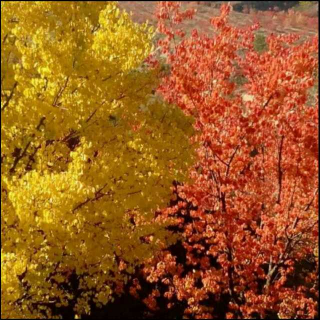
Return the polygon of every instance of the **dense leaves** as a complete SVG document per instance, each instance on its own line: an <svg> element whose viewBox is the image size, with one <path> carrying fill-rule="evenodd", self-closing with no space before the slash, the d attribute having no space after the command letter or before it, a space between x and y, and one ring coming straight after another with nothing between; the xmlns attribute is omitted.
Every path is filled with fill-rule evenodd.
<svg viewBox="0 0 320 320"><path fill-rule="evenodd" d="M1 2L1 257L1 318L51 318L53 309L70 306L78 316L90 312L90 303L105 305L127 280L136 265L153 256L154 251L173 242L175 237L165 230L165 225L154 222L154 211L167 204L171 193L170 187L173 180L183 178L192 156L188 140L192 130L191 124L179 109L167 105L152 93L158 82L157 70L148 70L143 63L152 50L153 30L147 26L133 23L127 13L121 12L114 2L72 2L50 1L14 2Z"/></svg>
<svg viewBox="0 0 320 320"><path fill-rule="evenodd" d="M223 4L220 16L210 19L212 29L207 35L195 30L187 37L181 26L184 20L194 18L194 10L181 11L179 2L160 2L157 11L158 26L157 47L153 48L154 32L147 24L137 24L113 2L63 1L42 1L22 2L5 1L1 5L1 318L120 318L125 315L131 318L230 318L234 319L271 318L315 318L317 314L318 284L318 96L314 94L318 79L318 36L307 40L291 35L260 36L258 24L238 29L227 22L232 6Z"/></svg>
<svg viewBox="0 0 320 320"><path fill-rule="evenodd" d="M185 263L178 262L178 256L169 250L156 260L154 267L146 267L145 272L148 280L153 283L159 282L168 286L164 295L168 300L168 309L173 306L175 300L186 302L185 316L192 318L275 318L315 318L317 309L318 221L318 99L309 100L309 91L315 83L315 74L318 64L318 39L314 38L297 44L298 37L270 35L267 39L267 50L258 53L254 49L254 43L256 26L246 29L233 28L227 22L231 6L222 6L221 15L210 20L214 29L211 34L201 35L195 30L190 37L180 39L175 25L185 16L179 12L179 4L175 2L160 3L158 10L159 28L167 37L159 43L170 65L171 73L165 77L159 89L168 102L178 105L185 113L194 117L197 134L194 138L199 146L197 150L198 161L190 173L192 183L177 187L180 201L163 212L163 217L174 215L177 219L177 227L182 233L182 243L185 250ZM154 309L159 293L155 291L151 293L147 303ZM240 73L246 80L242 86L234 86L234 76ZM301 269L307 262L313 267Z"/></svg>

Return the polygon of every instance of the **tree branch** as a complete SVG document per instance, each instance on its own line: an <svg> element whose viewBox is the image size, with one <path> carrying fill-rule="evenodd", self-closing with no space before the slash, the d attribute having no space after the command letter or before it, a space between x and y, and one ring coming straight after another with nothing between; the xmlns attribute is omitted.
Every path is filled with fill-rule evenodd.
<svg viewBox="0 0 320 320"><path fill-rule="evenodd" d="M306 205L305 210L306 211L308 211L310 208L313 202L318 191L318 189L317 187L312 198L310 202Z"/></svg>
<svg viewBox="0 0 320 320"><path fill-rule="evenodd" d="M226 174L226 178L229 174L230 168L232 161L233 161L236 154L240 147L240 145L238 145L235 149L227 165Z"/></svg>
<svg viewBox="0 0 320 320"><path fill-rule="evenodd" d="M29 146L30 148L31 142L30 140L25 147L23 151L20 155L16 157L14 163L9 172L12 174L15 172L17 166L21 159L25 157L27 153Z"/></svg>
<svg viewBox="0 0 320 320"><path fill-rule="evenodd" d="M9 96L8 97L6 101L1 109L1 112L3 112L8 106L13 97L14 93L15 90L18 84L18 82L15 82L15 83L11 91Z"/></svg>
<svg viewBox="0 0 320 320"><path fill-rule="evenodd" d="M280 142L279 152L278 161L278 182L279 188L278 193L277 204L280 204L281 200L282 189L283 173L281 166L282 159L282 155L284 139L286 137L282 136Z"/></svg>
<svg viewBox="0 0 320 320"><path fill-rule="evenodd" d="M89 198L83 202L78 204L73 210L72 212L74 213L75 212L90 202L94 202L99 200L99 199L103 197L111 194L111 192L107 193L102 193L103 189L107 186L108 183L106 183L106 184L97 191L96 190L95 197L93 198Z"/></svg>
<svg viewBox="0 0 320 320"><path fill-rule="evenodd" d="M53 101L52 106L57 107L59 106L59 99L60 99L68 84L69 78L70 78L69 75L66 79L65 84L60 89Z"/></svg>
<svg viewBox="0 0 320 320"><path fill-rule="evenodd" d="M264 105L263 104L262 110L264 110L268 105L273 97L273 95L270 95L270 96Z"/></svg>

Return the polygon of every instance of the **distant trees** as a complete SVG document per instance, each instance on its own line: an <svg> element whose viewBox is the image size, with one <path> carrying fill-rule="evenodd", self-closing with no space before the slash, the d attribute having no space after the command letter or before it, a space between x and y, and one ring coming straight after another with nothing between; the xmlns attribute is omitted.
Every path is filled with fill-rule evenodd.
<svg viewBox="0 0 320 320"><path fill-rule="evenodd" d="M276 7L277 7L281 10L287 10L299 4L299 1L241 1L241 3L234 4L233 7L235 11L239 11L242 12L245 7L253 8L254 9L264 11L272 9Z"/></svg>

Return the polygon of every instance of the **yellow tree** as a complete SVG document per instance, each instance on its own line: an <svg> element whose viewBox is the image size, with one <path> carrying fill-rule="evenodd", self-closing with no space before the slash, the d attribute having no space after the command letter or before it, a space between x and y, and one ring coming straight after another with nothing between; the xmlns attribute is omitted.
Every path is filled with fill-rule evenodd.
<svg viewBox="0 0 320 320"><path fill-rule="evenodd" d="M177 109L164 103L152 93L157 84L157 71L148 69L143 63L152 50L153 31L148 26L133 23L127 13L120 11L116 2L60 1L1 2L1 245L1 318L51 318L60 316L52 311L67 306L72 307L78 316L90 312L90 304L103 305L112 299L113 294L121 292L121 283L125 283L135 267L153 255L156 249L174 242L174 237L166 231L166 225L154 222L154 211L165 204L170 197L172 180L182 180L187 167L192 159L188 138L192 132L190 121Z"/></svg>

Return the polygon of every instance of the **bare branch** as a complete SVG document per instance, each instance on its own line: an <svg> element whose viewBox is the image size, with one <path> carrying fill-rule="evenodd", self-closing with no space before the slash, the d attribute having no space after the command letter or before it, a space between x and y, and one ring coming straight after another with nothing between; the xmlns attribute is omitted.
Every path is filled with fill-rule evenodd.
<svg viewBox="0 0 320 320"><path fill-rule="evenodd" d="M25 147L23 151L20 155L16 157L13 165L10 170L10 172L12 175L15 171L17 166L21 159L25 157L29 148L31 144L31 141L29 141Z"/></svg>
<svg viewBox="0 0 320 320"><path fill-rule="evenodd" d="M273 95L271 95L263 106L262 109L263 110L267 107L273 97Z"/></svg>
<svg viewBox="0 0 320 320"><path fill-rule="evenodd" d="M16 171L16 168L19 163L26 155L28 150L31 145L32 141L29 141L25 147L22 153L16 156L15 160L14 161L13 165L10 170L9 172L12 174ZM39 131L41 126L42 126L46 118L44 117L42 117L39 122L39 123L35 129ZM33 135L32 137L33 139L35 135Z"/></svg>
<svg viewBox="0 0 320 320"><path fill-rule="evenodd" d="M229 173L232 161L233 161L236 154L240 147L240 145L238 145L235 149L227 165L226 174L226 178L229 174Z"/></svg>
<svg viewBox="0 0 320 320"><path fill-rule="evenodd" d="M61 97L63 93L67 87L69 80L70 77L68 76L66 79L65 83L64 84L60 89L53 101L52 106L57 107L59 106L59 100Z"/></svg>
<svg viewBox="0 0 320 320"><path fill-rule="evenodd" d="M220 162L227 166L228 166L228 163L227 163L218 156L218 154L214 153L214 156L217 157Z"/></svg>
<svg viewBox="0 0 320 320"><path fill-rule="evenodd" d="M315 198L317 193L318 193L318 189L317 187L312 198L310 202L306 205L305 210L306 211L308 211L310 208Z"/></svg>
<svg viewBox="0 0 320 320"><path fill-rule="evenodd" d="M110 192L106 193L102 193L103 189L104 190L108 183L106 183L106 184L97 191L96 190L95 197L93 198L89 198L83 202L78 204L73 210L72 212L74 213L75 212L87 204L91 202L93 202L97 201L103 197L106 196L113 194Z"/></svg>
<svg viewBox="0 0 320 320"><path fill-rule="evenodd" d="M1 112L3 112L8 106L13 97L14 93L15 90L18 84L18 82L15 82L15 83L11 91L9 96L8 97L6 101L1 109Z"/></svg>
<svg viewBox="0 0 320 320"><path fill-rule="evenodd" d="M286 137L282 136L280 142L279 150L278 161L278 186L279 184L278 195L277 202L279 205L281 201L282 187L283 175L283 171L281 166L282 158L283 147L284 139Z"/></svg>

